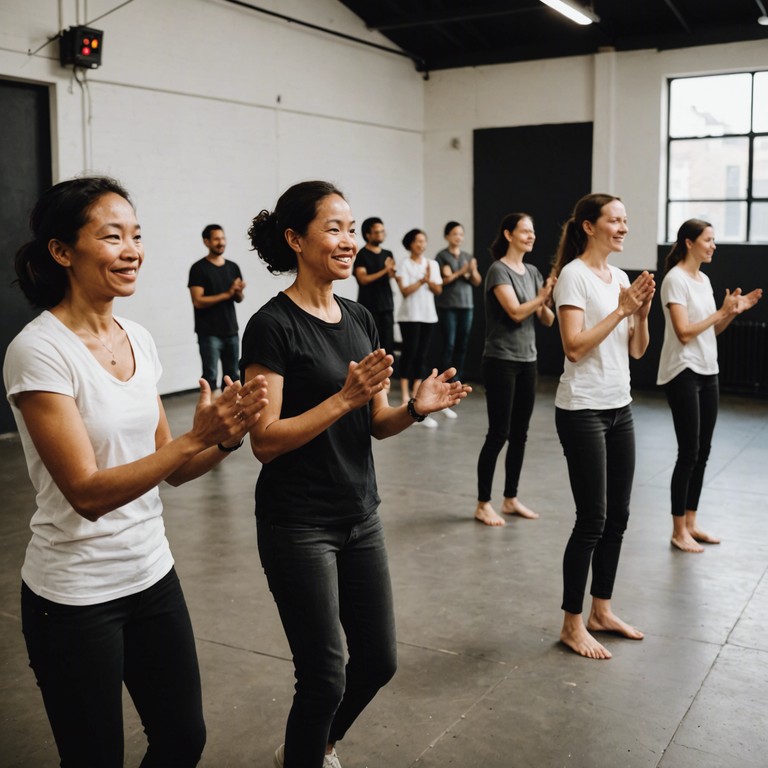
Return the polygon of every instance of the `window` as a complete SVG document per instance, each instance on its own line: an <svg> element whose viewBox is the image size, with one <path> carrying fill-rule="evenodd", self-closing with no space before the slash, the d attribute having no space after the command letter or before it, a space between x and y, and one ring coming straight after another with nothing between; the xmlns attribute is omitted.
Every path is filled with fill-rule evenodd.
<svg viewBox="0 0 768 768"><path fill-rule="evenodd" d="M669 110L667 175L667 240L673 242L681 222L691 218L700 218L712 222L718 240L725 242L768 242L768 71L725 75L673 79L669 81Z"/></svg>

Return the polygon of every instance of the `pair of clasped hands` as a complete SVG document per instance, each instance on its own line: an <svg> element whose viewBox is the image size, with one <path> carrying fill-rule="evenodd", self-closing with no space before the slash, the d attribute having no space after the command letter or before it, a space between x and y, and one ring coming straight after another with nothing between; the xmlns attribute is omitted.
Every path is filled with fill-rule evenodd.
<svg viewBox="0 0 768 768"><path fill-rule="evenodd" d="M257 422L263 409L267 404L267 383L264 376L259 375L244 384L234 381L227 375L224 379L225 387L220 396L213 398L210 386L204 379L200 379L200 394L193 419L192 434L198 437L206 447L218 444L225 449L233 449L238 446Z"/></svg>
<svg viewBox="0 0 768 768"><path fill-rule="evenodd" d="M655 294L656 286L653 274L643 271L628 287L620 286L618 307L625 316L636 315L642 319L648 318L652 300Z"/></svg>

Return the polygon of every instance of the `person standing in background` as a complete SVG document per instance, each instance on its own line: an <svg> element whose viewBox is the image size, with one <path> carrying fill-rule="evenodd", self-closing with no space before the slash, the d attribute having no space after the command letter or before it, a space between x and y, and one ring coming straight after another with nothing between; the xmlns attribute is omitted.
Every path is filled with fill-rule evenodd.
<svg viewBox="0 0 768 768"><path fill-rule="evenodd" d="M440 371L454 366L457 371L456 378L462 380L464 373L463 368L466 351L473 318L473 287L478 287L483 280L477 268L477 261L468 253L460 249L464 239L464 230L461 224L455 221L449 221L445 226L443 234L449 246L439 252L436 257L443 281L443 292L435 298L435 302L442 339L442 354ZM449 418L456 418L455 411L447 410L442 413Z"/></svg>
<svg viewBox="0 0 768 768"><path fill-rule="evenodd" d="M394 304L390 279L395 276L395 261L391 252L381 247L386 237L386 231L381 218L371 217L362 221L361 232L366 244L363 248L358 251L355 263L354 274L359 286L358 302L368 309L372 315L379 334L380 346L393 355L394 343Z"/></svg>
<svg viewBox="0 0 768 768"><path fill-rule="evenodd" d="M202 232L203 241L208 250L208 255L194 263L190 270L188 284L194 309L195 325L203 368L202 376L208 383L212 391L218 388L218 367L221 360L222 378L228 376L234 381L238 379L239 340L237 319L234 304L243 301L245 285L239 266L233 261L225 260L226 237L223 228L217 224L208 224Z"/></svg>
<svg viewBox="0 0 768 768"><path fill-rule="evenodd" d="M714 230L708 222L691 218L679 227L676 242L666 258L666 273L660 290L665 321L665 334L660 358L657 383L663 386L671 409L678 446L678 454L671 481L672 545L683 552L703 553L702 543L719 545L720 539L705 532L697 525L697 509L718 411L719 399L717 335L725 331L736 316L753 307L762 296L762 289L756 289L743 296L739 287L731 293L728 289L720 309L716 309L710 278L701 270L701 265L711 263L716 248Z"/></svg>

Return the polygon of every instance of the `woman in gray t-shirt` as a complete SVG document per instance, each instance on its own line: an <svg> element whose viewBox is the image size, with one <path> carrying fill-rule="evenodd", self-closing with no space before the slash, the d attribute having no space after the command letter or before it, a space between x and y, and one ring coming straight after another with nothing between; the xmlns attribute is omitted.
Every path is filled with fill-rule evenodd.
<svg viewBox="0 0 768 768"><path fill-rule="evenodd" d="M504 444L508 443L505 465L504 501L501 510L503 514L516 514L529 520L539 517L517 498L517 488L523 460L528 427L534 404L537 373L534 315L546 326L553 325L552 295L555 279L551 277L545 281L537 268L524 262L525 255L531 252L535 241L532 217L524 213L510 213L502 219L497 236L490 249L494 261L485 278L486 337L483 358L483 369L489 427L478 461L478 501L474 517L488 526L505 526L505 519L495 511L490 502L493 477L498 456Z"/></svg>

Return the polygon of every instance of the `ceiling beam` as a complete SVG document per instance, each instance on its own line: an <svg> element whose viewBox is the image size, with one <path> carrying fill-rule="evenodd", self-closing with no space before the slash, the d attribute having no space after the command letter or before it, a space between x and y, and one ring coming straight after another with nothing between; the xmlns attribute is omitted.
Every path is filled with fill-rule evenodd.
<svg viewBox="0 0 768 768"><path fill-rule="evenodd" d="M404 29L409 29L438 24L445 24L484 19L534 12L542 8L541 4L537 3L536 6L521 8L511 8L500 10L492 10L461 13L435 14L426 17L405 19L397 21L367 24L368 29L383 32Z"/></svg>

